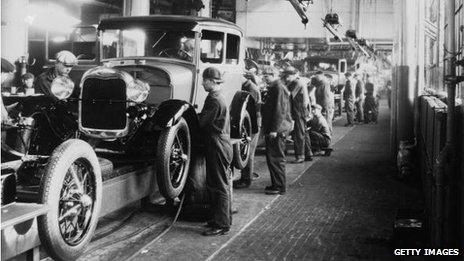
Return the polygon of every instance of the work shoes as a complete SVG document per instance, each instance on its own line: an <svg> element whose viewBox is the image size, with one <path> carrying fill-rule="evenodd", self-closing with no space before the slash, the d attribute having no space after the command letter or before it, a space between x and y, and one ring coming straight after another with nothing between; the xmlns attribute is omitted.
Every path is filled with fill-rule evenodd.
<svg viewBox="0 0 464 261"><path fill-rule="evenodd" d="M290 163L297 164L302 163L306 160L303 158L298 158L293 161Z"/></svg>
<svg viewBox="0 0 464 261"><path fill-rule="evenodd" d="M251 181L240 180L236 180L238 181L233 182L233 188L238 189L249 188L251 184Z"/></svg>
<svg viewBox="0 0 464 261"><path fill-rule="evenodd" d="M271 186L267 186L265 187L265 191L271 190L275 190L275 186L274 188L271 184Z"/></svg>
<svg viewBox="0 0 464 261"><path fill-rule="evenodd" d="M331 152L334 150L331 148L327 148L323 150L325 151L324 156L328 156L327 157L331 155Z"/></svg>
<svg viewBox="0 0 464 261"><path fill-rule="evenodd" d="M206 230L201 233L205 236L212 236L223 235L227 235L229 233L230 229L228 228L211 228Z"/></svg>
<svg viewBox="0 0 464 261"><path fill-rule="evenodd" d="M313 157L311 156L306 156L305 159L305 161L312 161L313 159Z"/></svg>

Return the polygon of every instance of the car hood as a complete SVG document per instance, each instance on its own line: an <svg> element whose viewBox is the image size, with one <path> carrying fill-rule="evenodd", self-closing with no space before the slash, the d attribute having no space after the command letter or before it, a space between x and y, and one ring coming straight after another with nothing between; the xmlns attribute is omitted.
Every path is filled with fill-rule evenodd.
<svg viewBox="0 0 464 261"><path fill-rule="evenodd" d="M114 59L103 62L106 67L114 67L119 68L124 67L141 66L152 67L164 71L169 77L172 85L182 85L192 82L192 75L195 70L195 66L193 63L187 62L181 60L166 58L148 58L132 57L128 57L123 59Z"/></svg>

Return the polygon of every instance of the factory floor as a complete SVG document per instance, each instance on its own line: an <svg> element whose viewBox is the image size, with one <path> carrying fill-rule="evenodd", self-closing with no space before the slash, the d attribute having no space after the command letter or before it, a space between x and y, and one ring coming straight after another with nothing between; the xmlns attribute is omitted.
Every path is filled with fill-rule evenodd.
<svg viewBox="0 0 464 261"><path fill-rule="evenodd" d="M169 211L147 211L136 205L104 218L96 232L96 237L80 260L285 260L395 260L393 252L399 242L406 239L398 239L398 229L395 230L395 222L404 210L420 209L420 192L418 187L397 179L394 163L391 159L389 147L389 113L385 100L381 104L378 124L366 124L344 127L346 114L334 122L333 149L331 157L315 156L313 161L300 164L287 164L287 178L289 186L285 195L264 195L264 187L270 184L269 173L263 152L256 154L256 171L261 177L255 180L249 189L234 189L234 204L239 210L233 217L233 227L228 235L212 237L201 236L204 223L180 218L166 234L158 238L172 220L173 213ZM289 150L287 161L293 160L293 151Z"/></svg>

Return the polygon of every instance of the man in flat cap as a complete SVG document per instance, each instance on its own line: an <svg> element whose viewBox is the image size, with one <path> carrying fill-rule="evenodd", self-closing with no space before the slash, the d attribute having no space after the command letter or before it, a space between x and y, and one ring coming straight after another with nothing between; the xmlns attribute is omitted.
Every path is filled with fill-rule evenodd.
<svg viewBox="0 0 464 261"><path fill-rule="evenodd" d="M230 186L230 174L229 167L233 156L233 152L230 137L230 124L228 108L221 90L222 75L218 69L214 67L209 67L204 70L203 75L203 86L205 91L209 93L205 101L204 106L199 116L199 121L201 130L206 136L206 182L211 201L211 219L207 222L208 229L202 233L206 236L224 235L229 232L232 221L232 204Z"/></svg>
<svg viewBox="0 0 464 261"><path fill-rule="evenodd" d="M67 76L73 67L73 66L77 65L77 60L76 56L67 50L64 50L57 53L55 62L54 67L51 68L38 76L34 85L35 93L42 93L45 95L55 98L51 91L51 85L54 79L59 76Z"/></svg>
<svg viewBox="0 0 464 261"><path fill-rule="evenodd" d="M347 122L344 126L353 126L354 120L354 110L355 104L354 106L355 98L355 89L356 81L352 78L352 74L350 72L346 72L348 73L345 73L346 82L343 93L343 97L345 102L345 108L347 116Z"/></svg>
<svg viewBox="0 0 464 261"><path fill-rule="evenodd" d="M355 109L356 107L355 121L359 123L363 123L364 119L363 106L364 108L364 83L362 77L362 76L357 73L353 75L356 81L355 92Z"/></svg>
<svg viewBox="0 0 464 261"><path fill-rule="evenodd" d="M318 104L313 104L312 107L312 113L313 117L311 119L308 123L310 140L310 146L312 151L317 153L318 151L323 150L325 151L326 155L330 155L332 149L330 148L331 138L331 131L327 122L325 118L321 112L323 108Z"/></svg>
<svg viewBox="0 0 464 261"><path fill-rule="evenodd" d="M285 194L286 190L286 168L285 143L286 137L292 129L292 124L290 102L290 92L280 79L272 81L273 75L273 71L268 71L268 92L266 100L261 109L262 115L262 131L265 136L266 155L266 159L270 174L271 180L271 185L265 188L266 194Z"/></svg>
<svg viewBox="0 0 464 261"><path fill-rule="evenodd" d="M322 114L325 118L329 127L329 128L332 133L332 122L334 114L335 103L334 102L334 95L331 90L330 82L329 81L322 71L317 71L314 77L312 79L310 83L316 87L315 93L316 103L322 107Z"/></svg>
<svg viewBox="0 0 464 261"><path fill-rule="evenodd" d="M295 157L295 161L292 163L301 163L307 160L312 160L311 153L309 146L309 137L306 131L306 123L309 118L310 108L309 109L310 103L307 86L298 76L298 71L293 67L289 67L283 71L282 78L290 93L291 114L294 121L293 136Z"/></svg>

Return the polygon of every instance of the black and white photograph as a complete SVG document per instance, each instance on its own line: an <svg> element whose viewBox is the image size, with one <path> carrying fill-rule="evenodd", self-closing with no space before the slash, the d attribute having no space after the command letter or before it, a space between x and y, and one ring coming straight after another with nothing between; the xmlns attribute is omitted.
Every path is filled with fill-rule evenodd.
<svg viewBox="0 0 464 261"><path fill-rule="evenodd" d="M2 261L167 261L393 260L404 261L439 260L464 260L464 0L0 0L1 107L0 252Z"/></svg>

